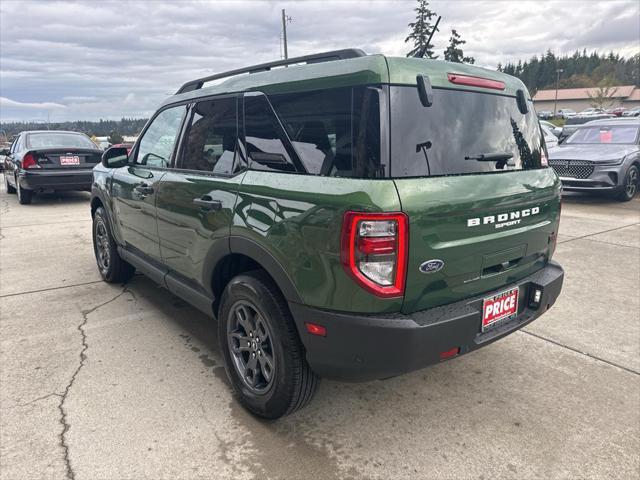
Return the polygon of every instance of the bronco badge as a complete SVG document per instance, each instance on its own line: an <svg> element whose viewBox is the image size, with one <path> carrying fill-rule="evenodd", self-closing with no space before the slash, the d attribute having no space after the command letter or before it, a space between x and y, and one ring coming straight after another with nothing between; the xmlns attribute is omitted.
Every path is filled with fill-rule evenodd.
<svg viewBox="0 0 640 480"><path fill-rule="evenodd" d="M444 267L444 261L437 259L432 259L422 263L419 268L420 272L425 273L434 273L440 270Z"/></svg>

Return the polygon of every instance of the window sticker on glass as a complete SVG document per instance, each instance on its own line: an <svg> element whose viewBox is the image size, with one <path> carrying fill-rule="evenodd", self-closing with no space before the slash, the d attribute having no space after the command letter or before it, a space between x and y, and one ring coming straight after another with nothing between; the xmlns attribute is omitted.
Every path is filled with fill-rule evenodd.
<svg viewBox="0 0 640 480"><path fill-rule="evenodd" d="M610 130L600 130L600 143L611 143L612 141L612 131Z"/></svg>

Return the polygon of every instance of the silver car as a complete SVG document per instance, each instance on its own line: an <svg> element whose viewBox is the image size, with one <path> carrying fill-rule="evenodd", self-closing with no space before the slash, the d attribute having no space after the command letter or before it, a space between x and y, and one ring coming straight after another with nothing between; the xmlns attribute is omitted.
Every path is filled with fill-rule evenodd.
<svg viewBox="0 0 640 480"><path fill-rule="evenodd" d="M558 145L558 140L556 136L548 126L540 122L540 126L543 133L544 138L547 149L553 148Z"/></svg>
<svg viewBox="0 0 640 480"><path fill-rule="evenodd" d="M549 150L549 164L559 176L566 191L607 191L612 193L621 201L630 201L637 192L640 175L640 118L630 119L609 119L592 121L579 126L564 142Z"/></svg>

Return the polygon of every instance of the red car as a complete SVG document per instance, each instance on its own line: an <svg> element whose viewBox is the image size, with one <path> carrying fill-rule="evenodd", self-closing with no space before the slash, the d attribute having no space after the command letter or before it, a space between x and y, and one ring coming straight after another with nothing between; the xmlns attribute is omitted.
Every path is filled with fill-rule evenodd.
<svg viewBox="0 0 640 480"><path fill-rule="evenodd" d="M618 117L620 117L624 114L623 113L627 111L627 108L623 107L618 107L611 109L607 110L607 113L612 114Z"/></svg>
<svg viewBox="0 0 640 480"><path fill-rule="evenodd" d="M130 154L130 152L134 144L132 143L122 143L118 144L115 144L110 146L105 152L113 148L126 148L127 150L127 154Z"/></svg>

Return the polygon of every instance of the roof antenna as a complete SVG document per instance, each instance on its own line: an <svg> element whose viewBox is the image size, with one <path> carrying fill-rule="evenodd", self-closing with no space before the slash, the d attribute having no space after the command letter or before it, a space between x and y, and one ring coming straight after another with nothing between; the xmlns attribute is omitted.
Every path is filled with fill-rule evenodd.
<svg viewBox="0 0 640 480"><path fill-rule="evenodd" d="M428 39L426 43L427 47L430 43L432 38L437 30L438 25L441 19L441 16L439 16L434 26Z"/></svg>

